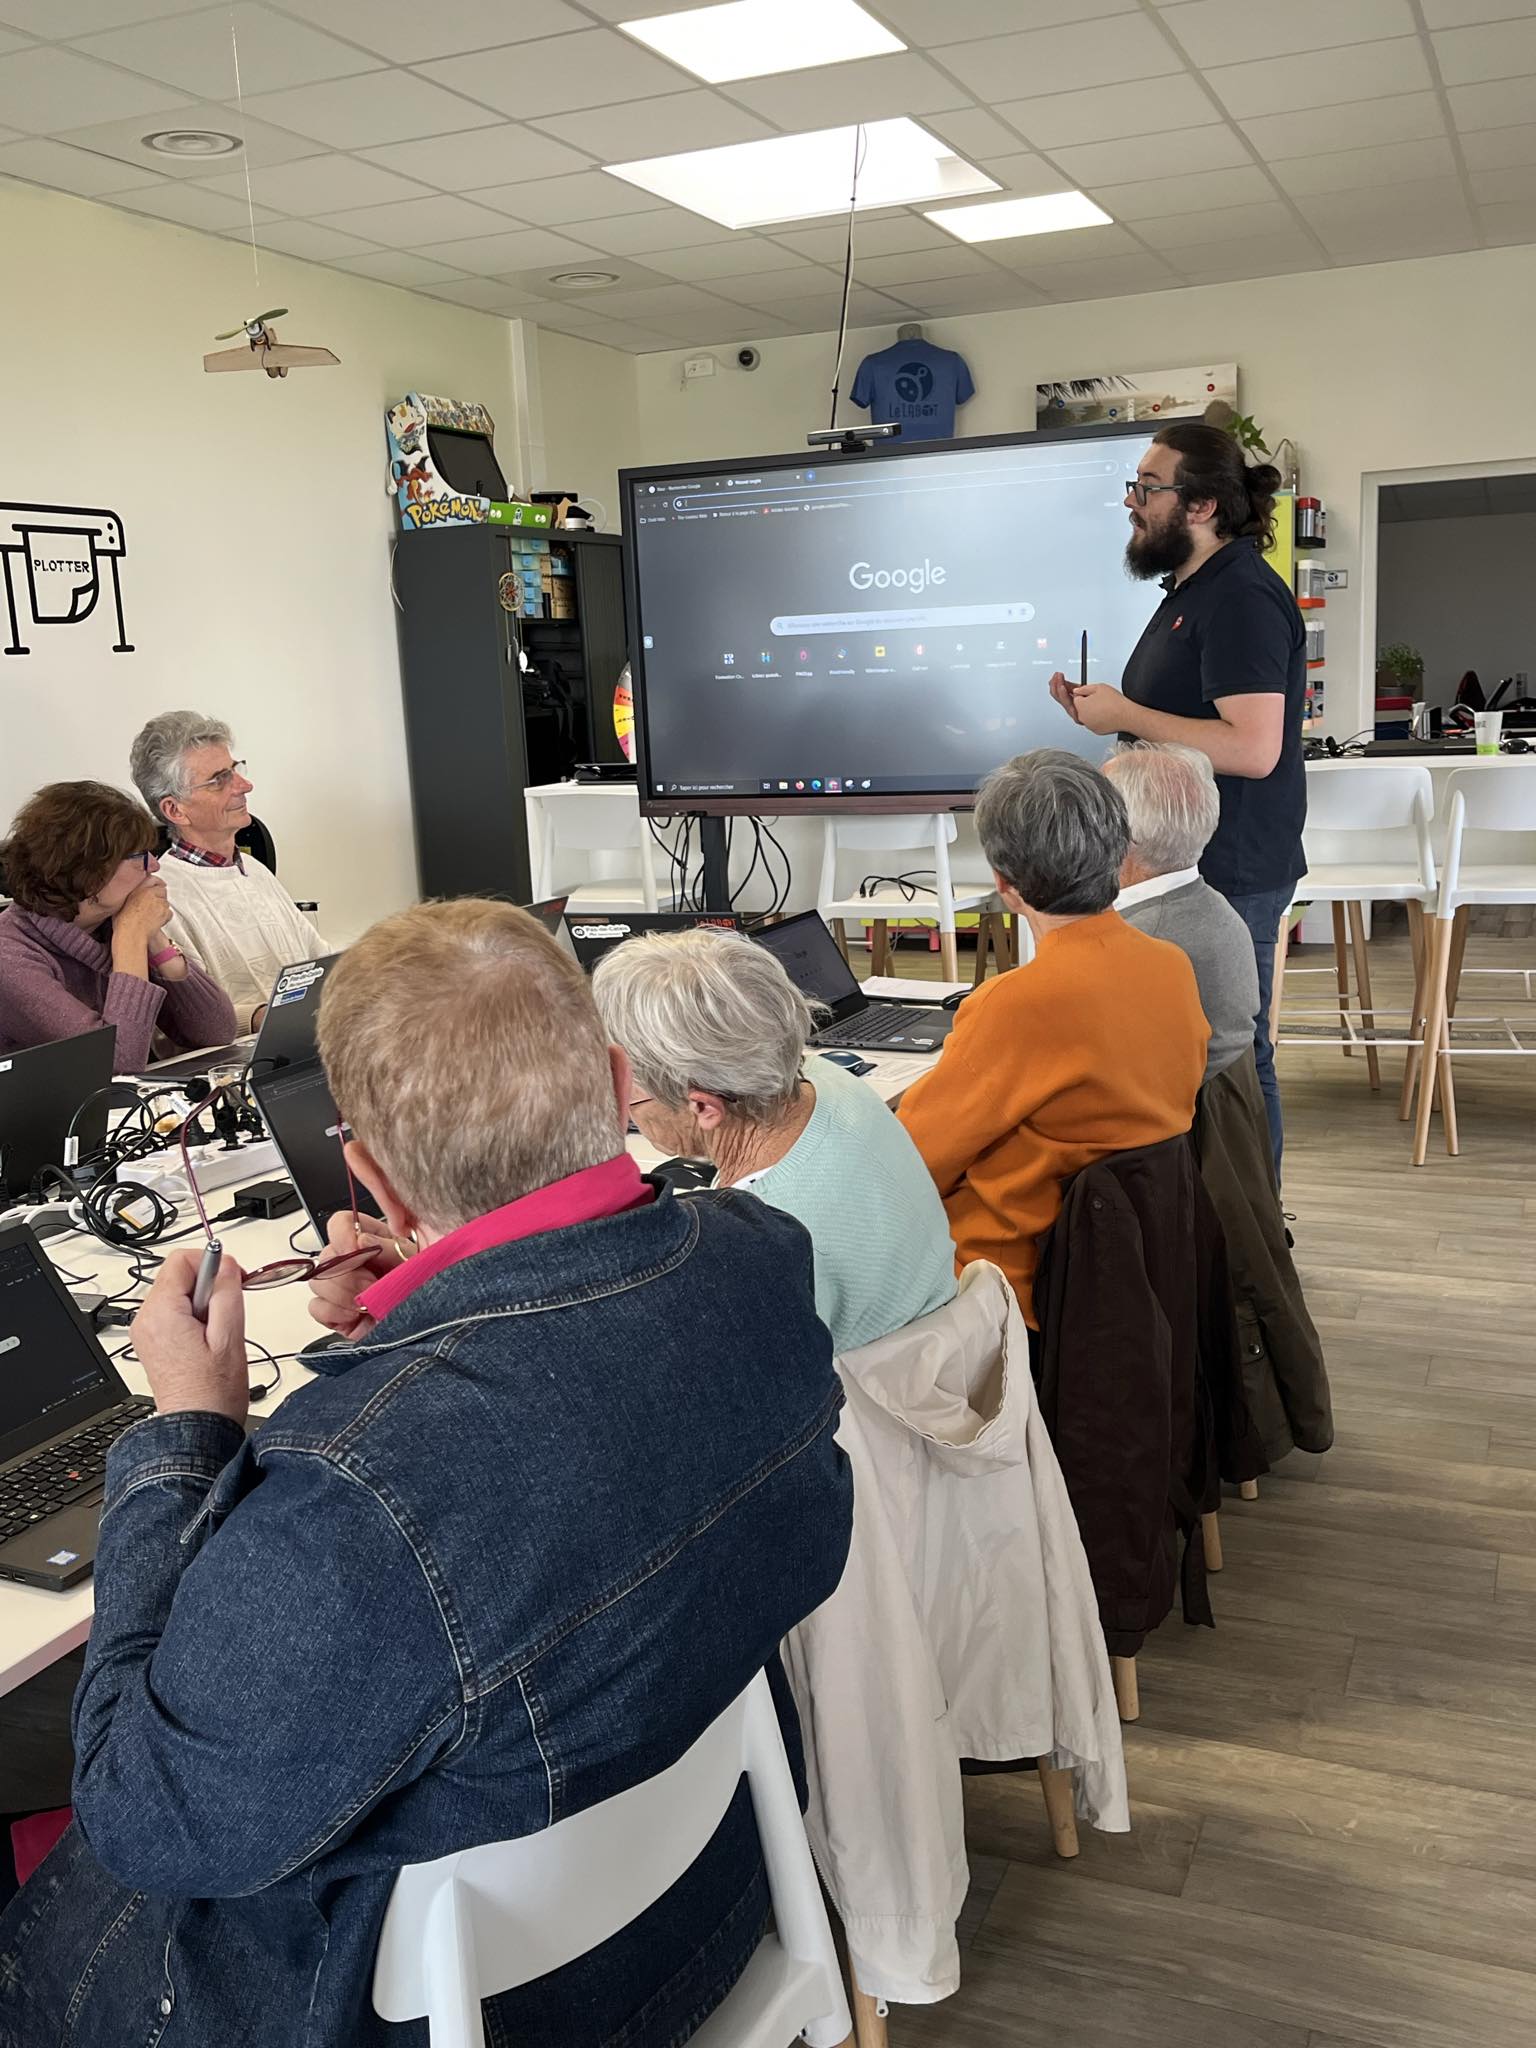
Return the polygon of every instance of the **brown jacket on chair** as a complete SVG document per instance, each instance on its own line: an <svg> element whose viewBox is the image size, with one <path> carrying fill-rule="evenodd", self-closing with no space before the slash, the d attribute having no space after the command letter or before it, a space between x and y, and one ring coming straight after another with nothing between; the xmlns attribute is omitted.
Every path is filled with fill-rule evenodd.
<svg viewBox="0 0 1536 2048"><path fill-rule="evenodd" d="M1157 1145L1114 1155L1081 1171L1066 1186L1060 1217L1041 1243L1034 1298L1040 1329L1037 1376L1041 1404L1085 1544L1110 1655L1133 1656L1171 1609L1177 1582L1186 1622L1212 1625L1199 1517L1218 1503L1220 1480L1252 1479L1267 1468L1243 1398L1240 1353L1222 1232L1185 1135Z"/></svg>
<svg viewBox="0 0 1536 2048"><path fill-rule="evenodd" d="M1223 1227L1231 1273L1242 1349L1244 1395L1267 1458L1272 1464L1297 1447L1312 1453L1326 1452L1334 1438L1331 1399L1322 1343L1308 1311L1286 1238L1262 1096L1251 1049L1201 1087L1191 1136L1204 1183Z"/></svg>

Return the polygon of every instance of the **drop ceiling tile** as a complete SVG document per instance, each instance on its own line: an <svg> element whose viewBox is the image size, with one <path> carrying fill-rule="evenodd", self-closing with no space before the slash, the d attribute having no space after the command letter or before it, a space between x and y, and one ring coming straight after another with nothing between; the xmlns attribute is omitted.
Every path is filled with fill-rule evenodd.
<svg viewBox="0 0 1536 2048"><path fill-rule="evenodd" d="M577 221L607 220L608 216L653 211L656 196L600 171L585 171L563 176L496 184L472 190L476 199L528 224L555 226ZM699 221L700 228L715 229L718 224Z"/></svg>
<svg viewBox="0 0 1536 2048"><path fill-rule="evenodd" d="M1298 209L1321 234L1361 228L1408 226L1421 219L1441 220L1464 213L1465 201L1459 181L1455 176L1398 182L1393 185L1304 196L1296 201Z"/></svg>
<svg viewBox="0 0 1536 2048"><path fill-rule="evenodd" d="M510 123L364 152L369 162L446 191L469 192L503 183L557 176L586 169L591 159L557 141ZM646 195L646 205L654 204L653 195Z"/></svg>
<svg viewBox="0 0 1536 2048"><path fill-rule="evenodd" d="M589 18L561 0L433 0L426 6L419 0L286 0L286 4L301 8L305 18L396 63L409 64L590 27Z"/></svg>
<svg viewBox="0 0 1536 2048"><path fill-rule="evenodd" d="M428 63L420 67L424 75L522 120L676 92L689 76L625 36L606 29L594 29Z"/></svg>
<svg viewBox="0 0 1536 2048"><path fill-rule="evenodd" d="M1272 114L1243 122L1244 131L1263 157L1277 159L1444 135L1445 125L1438 96L1431 91Z"/></svg>
<svg viewBox="0 0 1536 2048"><path fill-rule="evenodd" d="M1183 61L1150 19L1138 13L1110 23L1077 21L1061 26L938 47L932 54L989 105L1008 95L1068 92L1133 80L1140 81L1180 71ZM1158 92L1144 89L1146 98L1156 101Z"/></svg>
<svg viewBox="0 0 1536 2048"><path fill-rule="evenodd" d="M428 249L438 242L506 232L510 223L505 216L492 209L449 194L326 213L320 217L321 224L362 237L373 244L404 250Z"/></svg>
<svg viewBox="0 0 1536 2048"><path fill-rule="evenodd" d="M1503 246L1536 242L1536 194L1530 198L1483 205L1478 208L1478 217L1485 239L1490 246Z"/></svg>
<svg viewBox="0 0 1536 2048"><path fill-rule="evenodd" d="M594 250L542 228L528 228L451 241L438 245L439 259L475 274L496 275L536 266L554 266L568 263L575 267L593 266Z"/></svg>
<svg viewBox="0 0 1536 2048"><path fill-rule="evenodd" d="M691 149L703 149L761 139L775 133L766 123L713 92L699 89L594 110L538 119L535 125L541 130L607 163L642 159L675 151L681 142Z"/></svg>
<svg viewBox="0 0 1536 2048"><path fill-rule="evenodd" d="M321 154L288 164L253 169L249 177L255 200L285 214L301 216L329 213L346 208L429 196L427 188L368 163L344 155ZM206 189L229 196L244 197L246 174L237 171L199 180Z"/></svg>
<svg viewBox="0 0 1536 2048"><path fill-rule="evenodd" d="M1220 122L1221 114L1191 76L1178 75L1161 78L1154 93L1137 81L1090 90L1023 98L999 105L994 110L1038 150L1053 151L1059 146L1155 134L1171 127L1196 126Z"/></svg>
<svg viewBox="0 0 1536 2048"><path fill-rule="evenodd" d="M1458 131L1472 131L1523 123L1530 118L1536 93L1529 78L1519 77L1449 88L1447 95L1453 121Z"/></svg>
<svg viewBox="0 0 1536 2048"><path fill-rule="evenodd" d="M650 255L651 266L664 275L690 281L712 282L736 275L753 275L778 270L808 272L811 268L803 257L762 236L738 232L727 242L657 252ZM897 260L874 258L873 262Z"/></svg>
<svg viewBox="0 0 1536 2048"><path fill-rule="evenodd" d="M8 54L16 50L30 47L29 39L22 35L13 33L0 25L0 55Z"/></svg>
<svg viewBox="0 0 1536 2048"><path fill-rule="evenodd" d="M1536 0L1421 0L1422 9L1428 26L1433 30L1465 24L1536 15Z"/></svg>
<svg viewBox="0 0 1536 2048"><path fill-rule="evenodd" d="M601 253L587 253L579 263L559 265L545 263L497 274L499 283L560 304L594 303L614 287L656 286L666 282L657 271L627 258ZM551 287L550 274L557 267L604 273L612 282L607 286L591 288Z"/></svg>
<svg viewBox="0 0 1536 2048"><path fill-rule="evenodd" d="M1294 110L1419 91L1431 87L1431 74L1418 38L1411 36L1335 49L1322 58L1308 53L1210 69L1204 76L1232 116L1245 123L1255 118Z"/></svg>
<svg viewBox="0 0 1536 2048"><path fill-rule="evenodd" d="M1434 34L1431 38L1442 78L1448 87L1493 80L1503 80L1536 72L1536 16L1499 23L1461 28Z"/></svg>
<svg viewBox="0 0 1536 2048"><path fill-rule="evenodd" d="M856 274L862 284L879 289L900 289L919 283L925 285L949 278L998 279L1001 275L997 266L972 248L954 245L947 251L922 251L870 258L856 262Z"/></svg>
<svg viewBox="0 0 1536 2048"><path fill-rule="evenodd" d="M989 157L1011 155L1021 148L1021 139L1016 133L985 108L970 107L955 111L938 111L922 123L972 163L981 164Z"/></svg>
<svg viewBox="0 0 1536 2048"><path fill-rule="evenodd" d="M953 238L918 215L903 213L887 216L859 217L855 237L857 257L861 260L866 256L898 254L925 249L953 248ZM810 260L830 264L843 262L847 234L843 225L791 230L780 233L774 239Z"/></svg>
<svg viewBox="0 0 1536 2048"><path fill-rule="evenodd" d="M212 102L195 102L177 108L173 119L149 120L142 116L69 130L61 139L116 159L141 172L146 183L157 173L174 179L206 180L211 173L244 165L278 164L317 154L321 146L307 138L302 138ZM244 150L223 158L173 157L147 149L143 140L145 133L166 127L209 130L242 137Z"/></svg>
<svg viewBox="0 0 1536 2048"><path fill-rule="evenodd" d="M153 172L135 168L49 138L35 137L0 144L0 176L14 177L91 199L151 184Z"/></svg>
<svg viewBox="0 0 1536 2048"><path fill-rule="evenodd" d="M1077 24L1091 18L1137 13L1139 0L878 0L880 17L905 39L923 48L1017 31Z"/></svg>
<svg viewBox="0 0 1536 2048"><path fill-rule="evenodd" d="M23 139L17 131L6 129L0 129L0 145L6 144Z"/></svg>
<svg viewBox="0 0 1536 2048"><path fill-rule="evenodd" d="M833 328L837 324L841 303L840 294L835 291L786 297L775 309L779 317L803 332ZM850 322L861 325L894 324L913 317L911 308L895 298L883 298L878 304L875 299L864 297L858 303L857 311L850 307Z"/></svg>
<svg viewBox="0 0 1536 2048"><path fill-rule="evenodd" d="M665 353L677 348L676 340L649 328L633 323L612 323L599 345L632 355ZM591 493L586 501L591 503Z"/></svg>
<svg viewBox="0 0 1536 2048"><path fill-rule="evenodd" d="M320 263L333 263L337 258L370 253L370 246L363 239L303 220L280 220L263 227L258 236L260 247L300 259Z"/></svg>
<svg viewBox="0 0 1536 2048"><path fill-rule="evenodd" d="M696 7L717 4L717 0L581 0L586 12L607 22L616 23L651 17L662 14L686 11Z"/></svg>
<svg viewBox="0 0 1536 2048"><path fill-rule="evenodd" d="M1216 207L1273 199L1274 188L1262 170L1251 162L1234 168L1169 177L1149 178L1133 184L1091 187L1093 199L1116 219L1137 220L1181 212L1203 211Z"/></svg>
<svg viewBox="0 0 1536 2048"><path fill-rule="evenodd" d="M1207 211L1179 213L1136 221L1136 232L1145 243L1182 265L1185 251L1191 251L1201 244L1219 243L1247 236L1264 237L1295 232L1295 219L1289 208L1277 199L1257 203L1213 208Z"/></svg>
<svg viewBox="0 0 1536 2048"><path fill-rule="evenodd" d="M240 91L249 95L378 69L381 59L263 6L246 4L160 20L153 20L82 39L76 47L86 54L164 82L204 98L236 98L236 80L232 33L238 42Z"/></svg>
<svg viewBox="0 0 1536 2048"><path fill-rule="evenodd" d="M675 283L649 287L629 288L603 293L602 315L644 321L655 315L682 318L700 314L731 321L738 310L722 298L685 283Z"/></svg>
<svg viewBox="0 0 1536 2048"><path fill-rule="evenodd" d="M161 186L118 194L111 201L116 206L185 226L219 232L236 232L249 225L246 202L212 193L196 185L166 181ZM261 224L274 218L266 208L256 207L254 211L259 234Z"/></svg>
<svg viewBox="0 0 1536 2048"><path fill-rule="evenodd" d="M572 233L604 252L642 254L654 250L679 250L693 245L730 241L734 231L678 207L670 206L647 212L619 213L611 218L596 214L579 223L569 223ZM602 182L621 191L636 190L617 178L605 177ZM647 192L644 196L654 207L655 195Z"/></svg>
<svg viewBox="0 0 1536 2048"><path fill-rule="evenodd" d="M252 96L245 103L264 118L340 149L360 149L491 125L498 119L493 112L404 70L386 70L361 76Z"/></svg>
<svg viewBox="0 0 1536 2048"><path fill-rule="evenodd" d="M1314 271L1328 267L1329 259L1316 240L1298 230L1276 235L1243 236L1235 240L1190 246L1164 251L1167 260L1189 283L1212 283Z"/></svg>
<svg viewBox="0 0 1536 2048"><path fill-rule="evenodd" d="M1042 157L1030 151L1022 151L1012 155L993 157L986 166L986 172L997 184L1000 196L1036 196L1074 189L1072 180L1055 169Z"/></svg>
<svg viewBox="0 0 1536 2048"><path fill-rule="evenodd" d="M154 17L193 12L209 4L209 0L6 0L5 22L19 30L55 40L64 40Z"/></svg>
<svg viewBox="0 0 1536 2048"><path fill-rule="evenodd" d="M59 47L38 46L0 57L0 123L30 134L48 134L98 122L173 110L187 103L188 96L174 88L144 80Z"/></svg>
<svg viewBox="0 0 1536 2048"><path fill-rule="evenodd" d="M914 282L903 287L904 294L923 314L937 316L1024 308L1046 302L1044 293L1016 275L1003 276L993 272L989 277L951 278Z"/></svg>
<svg viewBox="0 0 1536 2048"><path fill-rule="evenodd" d="M1211 67L1414 34L1417 26L1408 0L1289 0L1282 9L1268 0L1185 0L1161 7L1162 18L1197 67Z"/></svg>
<svg viewBox="0 0 1536 2048"><path fill-rule="evenodd" d="M1471 173L1470 181L1475 201L1485 208L1502 203L1536 201L1536 159L1527 164Z"/></svg>
<svg viewBox="0 0 1536 2048"><path fill-rule="evenodd" d="M1082 188L1229 168L1251 163L1251 154L1237 130L1218 121L1213 125L1056 148L1051 155L1062 171Z"/></svg>
<svg viewBox="0 0 1536 2048"><path fill-rule="evenodd" d="M1416 219L1366 225L1357 229L1318 227L1319 238L1337 263L1355 265L1461 252L1478 246L1479 231L1467 210L1459 213L1422 216Z"/></svg>
<svg viewBox="0 0 1536 2048"><path fill-rule="evenodd" d="M1270 167L1273 176L1288 193L1297 196L1340 192L1416 179L1455 176L1456 166L1449 140L1442 137L1304 156L1275 162Z"/></svg>
<svg viewBox="0 0 1536 2048"><path fill-rule="evenodd" d="M1125 228L1111 224L1040 235L1017 237L986 243L987 255L1011 270L1029 273L1062 264L1146 254L1145 250Z"/></svg>
<svg viewBox="0 0 1536 2048"><path fill-rule="evenodd" d="M1517 165L1536 164L1536 121L1508 127L1467 132L1460 139L1463 157L1470 171L1488 170Z"/></svg>
<svg viewBox="0 0 1536 2048"><path fill-rule="evenodd" d="M763 340L763 318L744 311L734 318L690 317L678 320L656 317L649 323L651 330L667 338L669 346L679 341L703 347ZM769 323L783 332L779 322Z"/></svg>
<svg viewBox="0 0 1536 2048"><path fill-rule="evenodd" d="M1042 291L1057 302L1072 302L1095 298L1122 296L1176 287L1183 281L1175 270L1158 258L1143 254L1089 262L1070 263L1040 271L1035 279Z"/></svg>
<svg viewBox="0 0 1536 2048"><path fill-rule="evenodd" d="M546 302L499 280L471 278L456 282L421 287L425 295L473 309L510 317L535 317Z"/></svg>
<svg viewBox="0 0 1536 2048"><path fill-rule="evenodd" d="M335 267L350 273L405 288L416 288L425 284L451 281L460 275L453 267L412 251L386 249L360 256L341 260Z"/></svg>
<svg viewBox="0 0 1536 2048"><path fill-rule="evenodd" d="M809 131L855 121L873 121L908 114L918 118L929 112L970 108L968 92L916 53L906 52L736 83L729 88L734 99L788 132Z"/></svg>
<svg viewBox="0 0 1536 2048"><path fill-rule="evenodd" d="M719 295L754 309L771 309L781 303L787 296L802 297L810 296L812 291L840 289L842 276L828 268L817 265L811 278L800 272L786 273L782 271L757 273L747 276L735 276L719 281Z"/></svg>

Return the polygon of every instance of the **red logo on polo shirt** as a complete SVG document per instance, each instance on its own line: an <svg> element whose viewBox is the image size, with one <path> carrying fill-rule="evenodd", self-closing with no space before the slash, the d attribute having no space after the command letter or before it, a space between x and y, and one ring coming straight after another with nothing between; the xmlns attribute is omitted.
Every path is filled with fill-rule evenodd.
<svg viewBox="0 0 1536 2048"><path fill-rule="evenodd" d="M1181 627L1183 622L1183 616L1181 613L1172 623L1170 630L1175 631Z"/></svg>

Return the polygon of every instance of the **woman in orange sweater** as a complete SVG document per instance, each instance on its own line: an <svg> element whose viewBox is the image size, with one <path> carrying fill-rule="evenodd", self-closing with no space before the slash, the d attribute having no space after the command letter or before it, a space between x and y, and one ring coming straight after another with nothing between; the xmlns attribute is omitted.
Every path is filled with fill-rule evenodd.
<svg viewBox="0 0 1536 2048"><path fill-rule="evenodd" d="M1065 1180L1108 1154L1157 1143L1190 1128L1210 1034L1188 958L1178 948L1133 929L1112 908L1130 835L1124 804L1112 783L1079 755L1041 748L995 770L977 792L977 833L1005 904L1028 921L1037 946L1034 960L985 984L964 1002L937 1066L908 1090L898 1111L944 1198L959 1265L986 1258L1005 1271L1033 1328L1032 1285L1039 1239L1058 1217Z"/></svg>

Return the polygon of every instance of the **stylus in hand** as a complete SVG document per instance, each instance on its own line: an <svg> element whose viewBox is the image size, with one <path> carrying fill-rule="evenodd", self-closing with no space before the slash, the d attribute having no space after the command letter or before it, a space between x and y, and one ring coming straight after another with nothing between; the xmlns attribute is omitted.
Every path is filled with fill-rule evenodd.
<svg viewBox="0 0 1536 2048"><path fill-rule="evenodd" d="M1086 686L1089 680L1088 671L1088 633L1085 628L1081 634L1080 655L1080 686Z"/></svg>
<svg viewBox="0 0 1536 2048"><path fill-rule="evenodd" d="M223 1246L216 1240L210 1240L202 1255L194 1285L191 1304L192 1315L200 1322L206 1323L211 1296L221 1267Z"/></svg>

